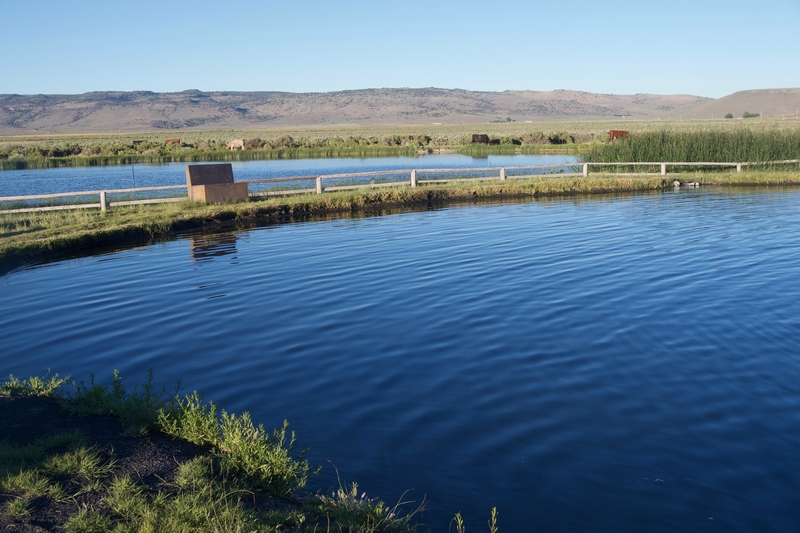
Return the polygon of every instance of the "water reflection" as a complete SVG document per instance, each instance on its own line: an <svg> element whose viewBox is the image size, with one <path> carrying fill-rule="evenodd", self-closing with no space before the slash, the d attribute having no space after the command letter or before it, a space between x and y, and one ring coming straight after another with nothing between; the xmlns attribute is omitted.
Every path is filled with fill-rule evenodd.
<svg viewBox="0 0 800 533"><path fill-rule="evenodd" d="M191 249L190 255L193 261L199 263L206 262L210 262L220 257L237 254L237 235L234 233L218 233L216 234L194 234L189 236Z"/></svg>

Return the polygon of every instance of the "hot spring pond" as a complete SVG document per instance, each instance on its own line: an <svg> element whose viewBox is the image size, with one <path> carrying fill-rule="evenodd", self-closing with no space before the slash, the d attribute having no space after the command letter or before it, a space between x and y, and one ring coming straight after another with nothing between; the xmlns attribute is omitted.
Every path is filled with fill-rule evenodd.
<svg viewBox="0 0 800 533"><path fill-rule="evenodd" d="M19 268L0 277L2 307L0 373L24 377L52 372L108 381L115 367L129 386L143 379L152 366L159 385L170 386L178 379L230 411L247 411L270 428L287 419L314 464L325 466L310 489L336 487L335 464L343 482L358 481L360 489L391 504L401 497L428 501L422 522L441 533L460 510L470 532L485 531L492 506L498 507L501 532L797 531L800 520L800 189L697 189L652 194L453 206L381 216L298 223L213 234L188 234L169 242Z"/></svg>

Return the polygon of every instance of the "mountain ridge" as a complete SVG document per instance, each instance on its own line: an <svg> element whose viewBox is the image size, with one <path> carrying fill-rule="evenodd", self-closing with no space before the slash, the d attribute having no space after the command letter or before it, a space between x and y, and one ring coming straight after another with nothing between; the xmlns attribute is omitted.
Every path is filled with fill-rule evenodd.
<svg viewBox="0 0 800 533"><path fill-rule="evenodd" d="M120 131L239 129L265 129L292 126L369 125L399 125L445 123L478 123L508 121L592 120L625 117L634 120L689 118L721 118L728 112L740 115L744 110L774 114L800 106L800 89L770 89L743 91L718 99L683 94L673 95L642 94L626 95L605 94L571 90L537 91L510 90L498 92L428 87L363 89L328 92L295 93L278 91L203 91L192 89L170 93L147 91L97 91L74 95L0 95L0 133L78 133Z"/></svg>

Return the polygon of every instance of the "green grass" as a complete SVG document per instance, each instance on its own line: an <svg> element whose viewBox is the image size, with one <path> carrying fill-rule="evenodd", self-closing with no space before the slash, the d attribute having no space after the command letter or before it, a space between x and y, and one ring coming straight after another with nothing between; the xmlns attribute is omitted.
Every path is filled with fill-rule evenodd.
<svg viewBox="0 0 800 533"><path fill-rule="evenodd" d="M245 491L232 487L215 476L207 461L198 458L181 465L179 476L171 490L154 492L128 477L115 478L104 487L102 505L94 508L81 509L70 517L65 526L66 532L85 533L98 531L135 532L176 531L205 532L294 531L301 532L312 531L303 527L309 520L308 512L301 508L283 511L259 512L246 505L249 494ZM187 470L191 470L193 478L189 481L185 480Z"/></svg>
<svg viewBox="0 0 800 533"><path fill-rule="evenodd" d="M79 478L86 481L94 481L102 478L113 471L115 460L113 452L107 452L92 446L83 446L64 453L51 456L42 465L43 469L54 474L67 475Z"/></svg>
<svg viewBox="0 0 800 533"><path fill-rule="evenodd" d="M81 415L114 415L120 417L123 424L125 434L129 436L143 435L156 428L160 411L172 396L167 394L166 388L156 390L153 386L153 372L151 368L146 379L141 385L136 385L129 393L125 388L118 371L114 371L111 386L103 386L95 383L94 375L90 376L90 381L88 385L83 382L73 383L75 391L66 395L66 401L62 404L69 410ZM180 389L180 383L175 384L175 395Z"/></svg>
<svg viewBox="0 0 800 533"><path fill-rule="evenodd" d="M217 406L212 402L205 405L197 391L182 398L175 398L170 408L161 410L158 421L161 431L199 445L211 447L213 455L217 458L221 474L226 477L233 475L246 484L247 490L263 490L280 497L285 497L303 488L310 477L316 474L317 470L312 470L305 456L305 450L295 454L296 442L295 433L291 433L287 441L288 422L284 421L283 426L269 433L262 425L255 426L247 412L241 415L229 414L224 410L217 416Z"/></svg>
<svg viewBox="0 0 800 533"><path fill-rule="evenodd" d="M576 143L545 145L524 145L507 143L509 144L486 145L482 144L472 144L454 148L454 151L463 155L467 155L477 158L484 158L490 155L534 154L543 153L560 153L579 154L586 150L589 144Z"/></svg>
<svg viewBox="0 0 800 533"><path fill-rule="evenodd" d="M412 520L422 509L421 505L404 513L410 502L402 501L391 507L358 492L356 483L327 495L300 496L299 492L316 472L304 458L304 452L295 453L295 434L287 435L287 424L270 432L254 424L247 413L236 415L217 408L216 404L203 402L200 393L165 398L164 389L154 392L152 371L140 387L127 392L118 373L114 372L110 385L103 386L90 379L88 385L82 382L74 384L75 391L63 397L63 405L79 415L112 414L121 417L123 412L138 410L140 415L129 415L135 420L152 420L153 407L158 406L158 417L150 428L209 447L209 453L180 464L174 482L158 491L129 477L116 475L117 464L113 452L88 445L81 432L66 433L19 447L0 442L0 490L10 497L0 512L20 519L33 512L33 500L40 498L61 502L75 502L82 493L91 492L100 497L97 504L73 506L63 530L74 533L183 531L190 532L280 532L313 533L326 531L372 533L409 533L417 530ZM252 505L257 493L264 492L283 498L283 505L265 512Z"/></svg>
<svg viewBox="0 0 800 533"><path fill-rule="evenodd" d="M39 466L45 459L50 451L58 449L72 449L85 444L85 437L80 431L72 431L44 439L41 439L22 447L13 446L0 440L0 475L12 473L29 466Z"/></svg>
<svg viewBox="0 0 800 533"><path fill-rule="evenodd" d="M66 475L80 478L80 482L76 485L81 487L108 474L113 466L113 458L108 454L86 444L85 436L80 431L72 431L45 439L20 447L0 442L0 490L22 499L46 497L58 502L70 501L82 488L73 493L66 491L61 483L53 478Z"/></svg>
<svg viewBox="0 0 800 533"><path fill-rule="evenodd" d="M347 488L341 487L329 495L320 495L312 503L313 508L317 515L317 521L324 517L325 523L333 522L339 531L345 531L369 533L377 532L402 533L410 529L412 521L416 515L424 511L425 501L405 512L405 507L416 503L402 499L391 507L374 498L368 498L364 492L359 495L358 485L354 482Z"/></svg>
<svg viewBox="0 0 800 533"><path fill-rule="evenodd" d="M13 499L7 503L3 512L10 515L19 517L20 516L24 516L30 514L32 506L31 499L27 496L22 496Z"/></svg>
<svg viewBox="0 0 800 533"><path fill-rule="evenodd" d="M53 397L61 386L68 381L70 376L61 379L57 373L49 379L34 376L26 380L20 380L11 375L9 377L9 381L0 386L0 396L36 396Z"/></svg>

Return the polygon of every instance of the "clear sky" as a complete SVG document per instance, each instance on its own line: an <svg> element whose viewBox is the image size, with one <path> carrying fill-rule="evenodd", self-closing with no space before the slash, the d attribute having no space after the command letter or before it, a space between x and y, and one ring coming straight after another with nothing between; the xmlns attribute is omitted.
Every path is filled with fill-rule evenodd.
<svg viewBox="0 0 800 533"><path fill-rule="evenodd" d="M717 98L744 89L800 87L800 0L723 1L719 0L582 0L562 1L482 0L421 2L366 0L335 2L318 0L206 1L98 1L4 0L0 6L1 94L70 94L106 90L147 90L168 92L196 89L204 90L317 92L382 87L434 87L492 91L569 89L605 93L684 93Z"/></svg>

